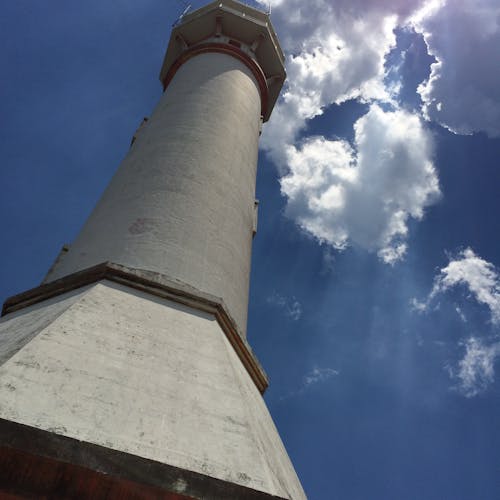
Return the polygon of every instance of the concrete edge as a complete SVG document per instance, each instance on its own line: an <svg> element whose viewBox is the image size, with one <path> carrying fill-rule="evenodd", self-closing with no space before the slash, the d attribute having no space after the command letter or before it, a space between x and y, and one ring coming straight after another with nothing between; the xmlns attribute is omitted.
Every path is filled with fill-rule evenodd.
<svg viewBox="0 0 500 500"><path fill-rule="evenodd" d="M267 376L248 343L243 337L222 299L203 292L184 283L159 273L133 268L110 262L107 262L91 267L10 297L3 303L2 316L38 303L45 300L102 280L107 280L200 310L214 315L221 328L261 394L265 392L269 384Z"/></svg>

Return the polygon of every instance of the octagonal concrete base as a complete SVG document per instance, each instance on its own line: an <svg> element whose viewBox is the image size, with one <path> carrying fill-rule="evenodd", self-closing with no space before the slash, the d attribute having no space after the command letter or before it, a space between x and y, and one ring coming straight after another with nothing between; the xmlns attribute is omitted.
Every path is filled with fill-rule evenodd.
<svg viewBox="0 0 500 500"><path fill-rule="evenodd" d="M260 393L213 315L112 282L104 280L57 296L6 315L0 322L0 419L108 450L182 470L273 497L302 500L305 496ZM191 495L189 481L182 480L175 491L196 498L223 498Z"/></svg>

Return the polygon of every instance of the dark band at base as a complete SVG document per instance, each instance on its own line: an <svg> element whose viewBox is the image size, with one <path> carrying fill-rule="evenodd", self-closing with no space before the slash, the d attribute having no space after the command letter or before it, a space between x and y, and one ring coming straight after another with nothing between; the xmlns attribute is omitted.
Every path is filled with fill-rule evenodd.
<svg viewBox="0 0 500 500"><path fill-rule="evenodd" d="M84 442L6 420L0 418L0 499L34 498L38 499L107 500L192 500L196 499L211 500L283 500L278 497L207 476L104 447Z"/></svg>

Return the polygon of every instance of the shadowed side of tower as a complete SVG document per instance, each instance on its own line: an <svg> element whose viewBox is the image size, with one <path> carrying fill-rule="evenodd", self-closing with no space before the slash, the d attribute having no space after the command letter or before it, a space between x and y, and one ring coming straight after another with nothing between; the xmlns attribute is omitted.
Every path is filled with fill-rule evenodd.
<svg viewBox="0 0 500 500"><path fill-rule="evenodd" d="M174 28L161 73L165 92L151 117L138 132L130 150L75 242L60 255L41 286L6 300L0 325L0 490L13 495L55 495L80 498L272 498L299 499L306 498L261 396L268 381L245 339L252 237L256 226L255 182L259 136L262 122L268 119L285 77L282 54L267 15L233 0L220 0L184 17L182 23Z"/></svg>

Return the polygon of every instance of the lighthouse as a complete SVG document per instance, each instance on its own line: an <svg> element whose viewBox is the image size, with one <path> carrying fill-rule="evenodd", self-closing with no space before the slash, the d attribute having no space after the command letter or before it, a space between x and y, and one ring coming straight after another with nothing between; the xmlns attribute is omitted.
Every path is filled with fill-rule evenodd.
<svg viewBox="0 0 500 500"><path fill-rule="evenodd" d="M247 311L252 239L257 229L256 174L259 136L264 122L268 120L285 79L284 58L268 14L234 0L218 0L186 15L174 26L159 76L165 92L150 117L137 129L128 153L75 241L63 248L41 285L10 298L4 303L0 325L0 496L65 498L260 499L302 499L306 498L262 397L269 381L246 340Z"/></svg>

